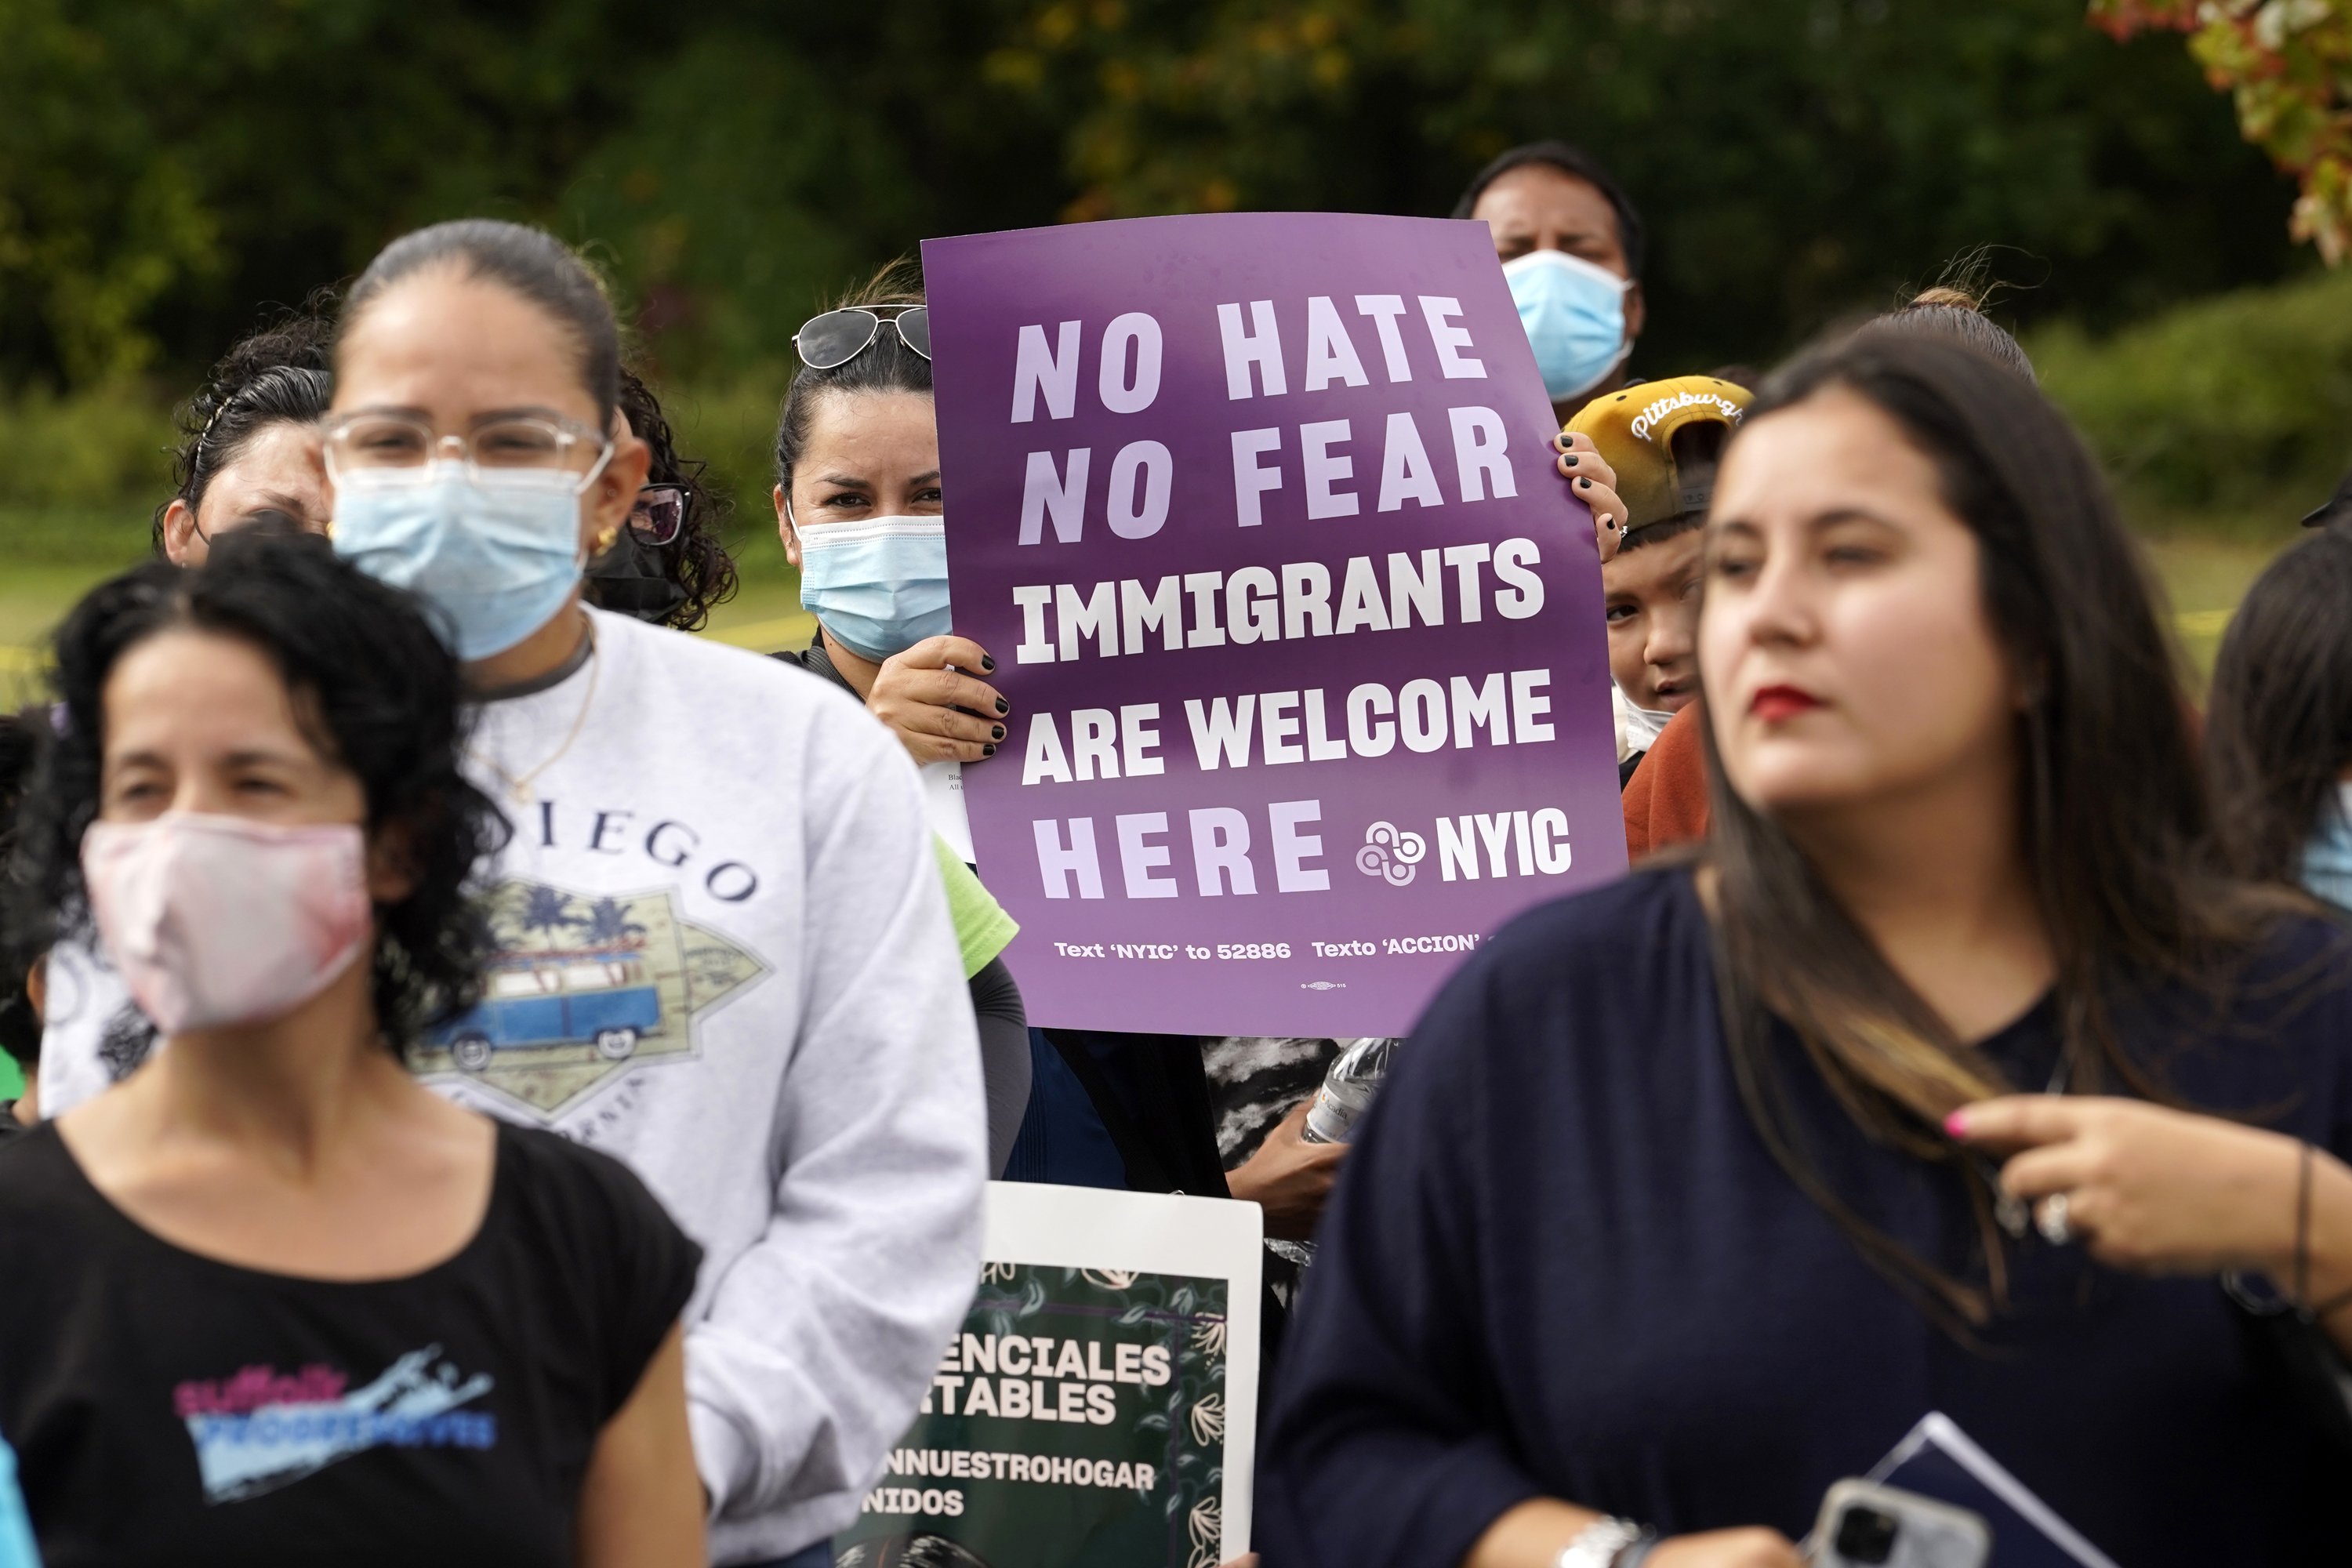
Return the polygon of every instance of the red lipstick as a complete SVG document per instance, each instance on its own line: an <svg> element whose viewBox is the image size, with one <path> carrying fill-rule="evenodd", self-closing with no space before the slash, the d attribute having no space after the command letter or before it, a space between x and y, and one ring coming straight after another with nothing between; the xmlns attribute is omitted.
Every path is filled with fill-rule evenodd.
<svg viewBox="0 0 2352 1568"><path fill-rule="evenodd" d="M1785 684L1775 684L1759 689L1751 699L1749 713L1768 723L1782 722L1822 706L1821 700L1801 688Z"/></svg>

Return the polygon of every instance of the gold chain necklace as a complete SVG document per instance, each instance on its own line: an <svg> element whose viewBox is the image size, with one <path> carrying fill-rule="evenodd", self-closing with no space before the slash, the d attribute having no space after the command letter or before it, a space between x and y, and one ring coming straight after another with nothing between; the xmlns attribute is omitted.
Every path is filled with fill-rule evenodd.
<svg viewBox="0 0 2352 1568"><path fill-rule="evenodd" d="M508 773L498 762L469 747L469 754L500 778L510 799L518 805L530 805L537 799L530 786L533 781L564 756L581 735L595 694L601 655L593 621L586 626L589 643L588 680L582 702L567 734L556 749L530 769L519 775Z"/></svg>

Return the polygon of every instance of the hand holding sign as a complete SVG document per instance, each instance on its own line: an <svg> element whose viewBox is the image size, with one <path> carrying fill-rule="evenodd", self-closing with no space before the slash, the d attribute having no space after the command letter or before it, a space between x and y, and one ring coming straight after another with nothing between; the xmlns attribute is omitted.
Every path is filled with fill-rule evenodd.
<svg viewBox="0 0 2352 1568"><path fill-rule="evenodd" d="M972 763L992 755L1005 737L1010 705L995 688L964 671L993 672L996 662L975 643L960 636L929 637L883 662L866 701L870 711L890 728L918 765L949 759Z"/></svg>
<svg viewBox="0 0 2352 1568"><path fill-rule="evenodd" d="M1613 558L1622 540L1627 511L1615 489L1616 475L1588 434L1562 430L1553 440L1559 455L1555 467L1572 492L1591 512L1600 560L1604 563Z"/></svg>

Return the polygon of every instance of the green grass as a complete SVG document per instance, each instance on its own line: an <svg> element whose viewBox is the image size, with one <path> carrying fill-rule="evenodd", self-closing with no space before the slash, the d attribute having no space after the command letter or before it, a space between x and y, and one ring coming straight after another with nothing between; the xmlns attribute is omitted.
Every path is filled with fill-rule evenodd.
<svg viewBox="0 0 2352 1568"><path fill-rule="evenodd" d="M5 542L10 562L0 576L0 702L13 708L36 697L42 645L58 620L93 586L147 557L146 521L105 512L0 510L0 542ZM772 534L739 535L729 541L738 556L742 581L738 595L714 610L705 635L764 652L803 646L814 633L814 622L798 603L798 579Z"/></svg>
<svg viewBox="0 0 2352 1568"><path fill-rule="evenodd" d="M2200 688L2210 674L2227 622L2254 578L2293 539L2268 543L2178 533L2147 540L2148 548L2171 604L2175 627Z"/></svg>

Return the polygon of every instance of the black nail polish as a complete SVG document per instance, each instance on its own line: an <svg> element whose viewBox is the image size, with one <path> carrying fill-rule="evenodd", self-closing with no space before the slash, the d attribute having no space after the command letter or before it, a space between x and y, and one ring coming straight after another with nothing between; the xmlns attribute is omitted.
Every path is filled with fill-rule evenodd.
<svg viewBox="0 0 2352 1568"><path fill-rule="evenodd" d="M1580 488L1588 489L1591 488L1592 481L1588 478L1580 478L1575 481Z"/></svg>
<svg viewBox="0 0 2352 1568"><path fill-rule="evenodd" d="M995 701L994 707L997 713L1001 715L1009 713L1009 704L1007 700L1000 697Z"/></svg>
<svg viewBox="0 0 2352 1568"><path fill-rule="evenodd" d="M997 751L996 745L991 743L982 745L982 756L992 756Z"/></svg>
<svg viewBox="0 0 2352 1568"><path fill-rule="evenodd" d="M992 727L992 739L1000 742L1003 740L1006 732L1004 727L1001 725Z"/></svg>
<svg viewBox="0 0 2352 1568"><path fill-rule="evenodd" d="M983 673L992 673L996 667L996 661L990 656L983 654L981 666Z"/></svg>
<svg viewBox="0 0 2352 1568"><path fill-rule="evenodd" d="M1571 467L1576 466L1579 460L1575 455L1570 454L1563 457L1562 460L1565 465Z"/></svg>

